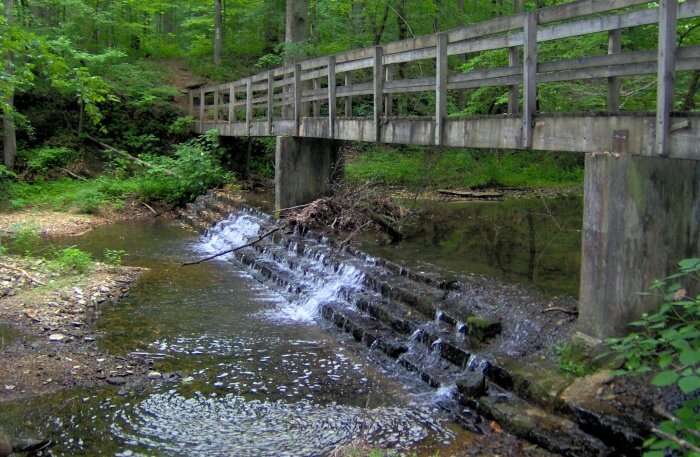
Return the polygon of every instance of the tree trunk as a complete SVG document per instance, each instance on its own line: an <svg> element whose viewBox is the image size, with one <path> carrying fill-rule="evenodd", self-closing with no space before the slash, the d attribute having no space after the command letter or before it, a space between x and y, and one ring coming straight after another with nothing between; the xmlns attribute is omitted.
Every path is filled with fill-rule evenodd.
<svg viewBox="0 0 700 457"><path fill-rule="evenodd" d="M308 31L308 0L286 0L286 26L285 43L299 43L306 40Z"/></svg>
<svg viewBox="0 0 700 457"><path fill-rule="evenodd" d="M215 0L215 22L214 45L214 63L217 67L221 64L221 57L223 41L223 34L222 11L222 0Z"/></svg>
<svg viewBox="0 0 700 457"><path fill-rule="evenodd" d="M5 166L10 169L14 168L17 150L15 125L13 120L14 100L14 90L11 88L5 101L8 107L6 112L3 115L3 154ZM13 21L14 0L4 0L4 13L7 23L10 25ZM11 62L13 57L10 52L6 56L6 70L10 75L12 72L12 66Z"/></svg>

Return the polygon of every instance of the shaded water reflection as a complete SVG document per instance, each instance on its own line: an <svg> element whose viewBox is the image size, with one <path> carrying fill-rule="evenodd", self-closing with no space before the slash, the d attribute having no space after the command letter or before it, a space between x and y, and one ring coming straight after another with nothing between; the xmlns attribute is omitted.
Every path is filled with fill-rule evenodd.
<svg viewBox="0 0 700 457"><path fill-rule="evenodd" d="M361 248L371 254L389 259L416 269L440 270L444 273L479 273L506 280L533 284L545 293L578 296L582 215L582 199L579 195L553 198L512 199L501 202L459 202L417 201L416 206L423 211L414 233L406 240L394 245L381 245L372 237L363 237Z"/></svg>

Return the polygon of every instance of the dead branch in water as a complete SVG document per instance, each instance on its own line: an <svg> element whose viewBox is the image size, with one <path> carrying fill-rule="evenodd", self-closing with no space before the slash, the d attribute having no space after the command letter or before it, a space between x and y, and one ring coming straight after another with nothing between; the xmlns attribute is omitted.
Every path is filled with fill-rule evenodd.
<svg viewBox="0 0 700 457"><path fill-rule="evenodd" d="M274 228L265 233L255 240L247 244L223 251L205 258L196 261L183 263L182 266L187 266L200 264L217 258L243 249L254 245L275 233L283 229L286 225L282 225Z"/></svg>

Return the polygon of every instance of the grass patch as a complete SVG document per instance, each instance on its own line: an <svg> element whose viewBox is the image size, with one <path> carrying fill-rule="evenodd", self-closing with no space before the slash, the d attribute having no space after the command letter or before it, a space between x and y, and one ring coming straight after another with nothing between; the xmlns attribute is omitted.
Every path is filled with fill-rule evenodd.
<svg viewBox="0 0 700 457"><path fill-rule="evenodd" d="M75 247L70 247L58 250L53 253L53 258L49 263L49 268L52 270L67 274L82 274L87 272L93 264L93 260L90 254Z"/></svg>
<svg viewBox="0 0 700 457"><path fill-rule="evenodd" d="M563 372L576 377L582 377L594 373L597 368L593 362L593 358L588 349L583 343L577 342L569 342L554 347L559 361L559 369Z"/></svg>
<svg viewBox="0 0 700 457"><path fill-rule="evenodd" d="M463 150L449 150L440 152L419 148L396 149L392 148L380 148L364 152L349 160L346 166L346 175L349 182L358 183L368 182L409 187L448 188L516 187L523 188L560 187L579 185L583 182L583 162L580 156L573 154L560 154L537 152L494 152Z"/></svg>

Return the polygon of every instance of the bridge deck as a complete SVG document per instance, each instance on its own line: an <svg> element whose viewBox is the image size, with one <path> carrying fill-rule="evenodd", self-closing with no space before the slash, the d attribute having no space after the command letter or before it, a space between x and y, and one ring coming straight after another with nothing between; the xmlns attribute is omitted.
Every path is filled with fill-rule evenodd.
<svg viewBox="0 0 700 457"><path fill-rule="evenodd" d="M672 113L674 72L700 69L700 46L676 47L677 21L700 16L700 0L661 0L659 6L646 0L582 0L576 2L503 17L433 35L312 59L261 73L238 81L195 89L189 92L191 114L199 119L195 129L201 132L215 127L225 136L293 136L393 143L482 148L529 149L589 152L612 152L700 159L700 132L698 113ZM540 113L536 111L537 85L541 83L586 81L594 79L607 80L609 114ZM458 91L490 86L504 86L510 89L509 115L456 118L447 115L447 91ZM608 33L609 54L571 59L537 62L537 44L601 32ZM638 75L657 75L657 111L653 113L620 113L620 78ZM509 54L509 66L473 70L467 73L450 73L448 57L506 48ZM394 117L395 95L428 91L435 96L435 112L430 117ZM659 26L657 50L621 51L621 36L624 29L655 24ZM426 77L394 80L396 66L420 61L430 74ZM371 117L353 117L353 97L373 98ZM343 102L343 113L338 112L339 101Z"/></svg>

